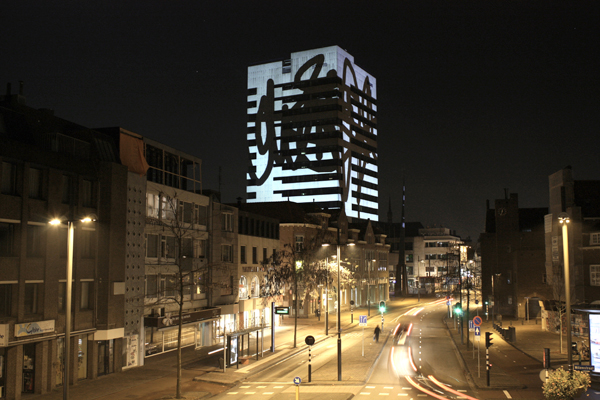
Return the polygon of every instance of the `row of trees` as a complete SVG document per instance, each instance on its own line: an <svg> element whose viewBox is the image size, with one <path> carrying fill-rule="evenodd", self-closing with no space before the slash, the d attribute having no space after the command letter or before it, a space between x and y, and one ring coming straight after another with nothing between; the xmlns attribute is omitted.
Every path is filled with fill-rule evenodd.
<svg viewBox="0 0 600 400"><path fill-rule="evenodd" d="M178 317L176 398L182 398L181 387L182 364L181 360L183 315L187 305L186 295L193 293L206 293L209 305L213 304L212 299L223 286L223 282L230 282L232 274L234 282L238 274L225 263L217 261L209 253L207 258L213 262L195 263L187 259L194 239L206 234L192 223L187 222L176 193L170 194L160 192L161 206L169 212L159 212L157 217L147 217L147 225L168 233L175 240L170 243L175 249L167 249L173 256L147 268L158 274L167 274L169 278L154 302L145 301L146 308L161 307L176 308ZM263 262L265 275L261 292L265 306L276 299L280 299L285 291L291 294L294 313L294 347L297 346L297 330L300 299L317 298L319 287L333 284L337 278L337 260L330 259L329 264L323 260L322 246L326 239L326 229L316 231L314 235L306 239L301 247L285 243L282 249ZM340 267L340 284L348 284L354 282L354 275L348 268ZM209 244L211 241L211 229L209 228ZM234 283L233 297L237 296ZM219 218L218 212L212 218Z"/></svg>

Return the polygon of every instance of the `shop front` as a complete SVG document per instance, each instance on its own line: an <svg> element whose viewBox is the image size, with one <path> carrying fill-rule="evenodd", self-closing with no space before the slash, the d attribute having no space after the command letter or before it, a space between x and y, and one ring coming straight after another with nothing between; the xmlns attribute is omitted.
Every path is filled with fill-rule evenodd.
<svg viewBox="0 0 600 400"><path fill-rule="evenodd" d="M173 313L167 313L163 316L144 316L144 323L145 328L144 353L147 357L173 350L177 348L179 318L177 314ZM218 321L221 315L221 309L217 307L190 312L183 313L182 320L182 335L181 342L183 347L194 345L198 346L198 343L208 343L213 342L215 321Z"/></svg>

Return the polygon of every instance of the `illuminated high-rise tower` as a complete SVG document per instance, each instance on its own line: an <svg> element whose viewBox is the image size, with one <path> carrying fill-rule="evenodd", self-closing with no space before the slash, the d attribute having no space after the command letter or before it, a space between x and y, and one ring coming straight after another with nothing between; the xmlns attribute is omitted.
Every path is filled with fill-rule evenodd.
<svg viewBox="0 0 600 400"><path fill-rule="evenodd" d="M347 217L378 221L377 112L376 79L354 63L354 57L337 45L323 48L292 53L291 58L248 67L248 110L247 137L250 162L247 177L247 202L266 202L279 201L310 202L326 208L344 208Z"/></svg>

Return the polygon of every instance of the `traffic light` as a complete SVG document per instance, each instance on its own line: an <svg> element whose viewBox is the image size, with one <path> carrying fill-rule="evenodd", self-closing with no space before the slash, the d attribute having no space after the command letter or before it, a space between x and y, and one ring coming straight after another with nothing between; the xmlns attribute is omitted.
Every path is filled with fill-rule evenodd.
<svg viewBox="0 0 600 400"><path fill-rule="evenodd" d="M459 316L462 315L462 307L460 302L459 302L454 305L454 313Z"/></svg>
<svg viewBox="0 0 600 400"><path fill-rule="evenodd" d="M386 306L385 301L380 301L379 306L379 310L382 314L383 313L386 311Z"/></svg>
<svg viewBox="0 0 600 400"><path fill-rule="evenodd" d="M488 348L493 344L492 341L492 333L488 332L486 332L486 348Z"/></svg>

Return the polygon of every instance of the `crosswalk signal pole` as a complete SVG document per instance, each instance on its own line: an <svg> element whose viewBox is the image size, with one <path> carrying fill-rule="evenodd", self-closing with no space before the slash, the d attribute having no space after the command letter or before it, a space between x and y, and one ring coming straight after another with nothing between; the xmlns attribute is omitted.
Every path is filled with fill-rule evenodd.
<svg viewBox="0 0 600 400"><path fill-rule="evenodd" d="M308 358L309 356L308 365L308 381L310 384L311 380L311 346L308 346Z"/></svg>

